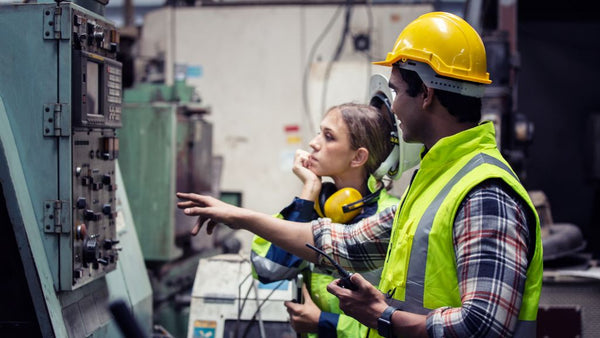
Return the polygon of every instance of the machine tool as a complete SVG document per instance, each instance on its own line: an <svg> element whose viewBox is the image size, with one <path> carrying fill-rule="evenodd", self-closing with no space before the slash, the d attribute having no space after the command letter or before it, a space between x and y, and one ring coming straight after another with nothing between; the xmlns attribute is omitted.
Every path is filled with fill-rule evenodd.
<svg viewBox="0 0 600 338"><path fill-rule="evenodd" d="M0 336L115 337L119 329L107 308L112 300L123 299L147 333L151 331L152 293L148 278L143 268L141 252L123 185L118 183L120 176L118 164L122 101L122 66L115 58L119 47L119 34L115 26L103 17L107 0L78 2L39 1L35 3L6 4L0 6L0 46L0 185L0 220L2 235L2 260L9 269L3 273L14 277L3 282L4 292L1 303Z"/></svg>

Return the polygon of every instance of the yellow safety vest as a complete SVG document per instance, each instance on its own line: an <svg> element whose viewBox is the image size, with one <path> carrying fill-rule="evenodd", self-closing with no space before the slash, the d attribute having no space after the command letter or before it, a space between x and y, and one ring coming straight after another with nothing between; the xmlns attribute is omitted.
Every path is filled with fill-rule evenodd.
<svg viewBox="0 0 600 338"><path fill-rule="evenodd" d="M367 333L366 328L353 318L343 314L339 307L339 299L331 294L326 290L326 286L335 279L331 274L320 273L316 269L310 273L310 293L313 300L318 307L323 311L340 314L336 329L337 337L356 337L356 331ZM399 199L382 190L377 201L377 214L387 208L399 204ZM371 184L376 183L372 176L369 181L369 187L372 192L377 189ZM315 337L318 335L308 335L308 337Z"/></svg>
<svg viewBox="0 0 600 338"><path fill-rule="evenodd" d="M396 215L379 288L383 292L392 294L391 304L403 310L415 313L425 314L436 308L445 306L460 307L461 303L452 235L455 214L466 194L483 181L493 178L503 179L527 204L535 216L535 252L528 266L526 282L515 335L519 337L534 337L536 333L536 319L542 282L542 249L538 216L528 194L496 147L493 123L488 122L438 141L422 159L420 168L403 198ZM378 336L376 330L370 329L370 336Z"/></svg>
<svg viewBox="0 0 600 338"><path fill-rule="evenodd" d="M359 329L364 335L368 329L351 317L343 315L339 307L339 299L326 291L326 286L335 279L332 275L316 268L312 271L306 271L304 275L311 297L317 306L323 311L333 313L340 314L336 330L338 337L355 337ZM294 269L276 264L265 258L272 243L258 236L254 236L252 246L253 264L261 264L260 268L264 271L270 270L274 271L279 270L276 275L290 274ZM391 195L383 188L378 195L376 214L391 206L398 205L399 201L397 197ZM368 187L371 192L377 191L377 180L371 175L368 180ZM378 280L381 269L372 272L374 279ZM251 268L255 279L258 279L255 265ZM316 334L308 334L307 337L316 337ZM275 217L282 218L284 217L280 214ZM286 270L290 270L289 274Z"/></svg>

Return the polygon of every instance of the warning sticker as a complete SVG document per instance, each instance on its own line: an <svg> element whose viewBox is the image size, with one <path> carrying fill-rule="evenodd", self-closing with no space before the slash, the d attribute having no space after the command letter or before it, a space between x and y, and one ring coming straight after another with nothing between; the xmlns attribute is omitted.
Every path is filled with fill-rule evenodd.
<svg viewBox="0 0 600 338"><path fill-rule="evenodd" d="M211 321L195 320L194 323L194 338L215 338L216 332L216 328L217 324L216 321Z"/></svg>

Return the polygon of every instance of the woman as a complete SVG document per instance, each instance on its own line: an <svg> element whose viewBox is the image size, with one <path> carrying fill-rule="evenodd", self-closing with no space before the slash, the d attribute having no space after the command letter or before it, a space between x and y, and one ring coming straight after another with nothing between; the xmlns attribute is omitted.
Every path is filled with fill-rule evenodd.
<svg viewBox="0 0 600 338"><path fill-rule="evenodd" d="M392 151L392 142L381 142L389 138L393 127L384 114L369 105L348 103L333 107L325 115L320 126L320 132L310 143L311 153L301 150L296 151L293 172L303 183L302 191L277 217L292 221L307 222L322 216L332 218L334 222L347 223L355 223L392 205L397 205L400 200L388 194L380 178L376 178L372 175ZM304 290L304 304L286 302L292 325L297 332L306 333L318 333L320 337L342 337L355 333L359 323L350 317L340 315L339 302L337 298L327 292L326 287L334 278L331 271L316 267L310 268L309 263L295 256L256 235L252 245L252 260L254 277L265 283L294 278L298 273L302 272L309 291ZM328 206L323 209L323 202L335 204L334 198L326 196L337 190L336 196L352 190L359 191L359 204L363 206L353 213L337 212L328 215L325 210L331 210ZM380 269L367 274L369 280L376 285L379 279ZM332 190L332 183L321 183L324 176L331 178L335 186Z"/></svg>

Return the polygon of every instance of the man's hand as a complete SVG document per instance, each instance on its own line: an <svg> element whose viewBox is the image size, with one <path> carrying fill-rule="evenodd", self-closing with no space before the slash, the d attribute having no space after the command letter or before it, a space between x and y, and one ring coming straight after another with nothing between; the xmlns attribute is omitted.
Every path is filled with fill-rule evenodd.
<svg viewBox="0 0 600 338"><path fill-rule="evenodd" d="M292 301L286 301L284 303L290 316L291 325L296 332L301 333L318 333L318 324L321 313L321 311L312 300L310 295L305 285L302 286L302 291L304 302L303 304L299 304Z"/></svg>
<svg viewBox="0 0 600 338"><path fill-rule="evenodd" d="M346 314L354 318L366 326L377 329L377 321L380 316L387 306L384 295L359 274L352 274L351 279L352 283L358 287L355 291L344 288L339 285L340 279L337 279L328 284L327 291L339 298L340 309Z"/></svg>
<svg viewBox="0 0 600 338"><path fill-rule="evenodd" d="M178 208L183 209L185 214L189 216L198 216L198 219L194 227L191 231L191 234L195 236L200 230L203 224L208 221L207 228L207 233L212 234L213 230L219 223L223 223L230 227L234 228L235 220L237 214L241 213L243 209L231 205L209 196L201 195L190 193L182 193L178 192L177 197L181 200L177 204Z"/></svg>

